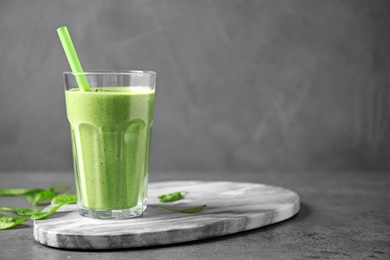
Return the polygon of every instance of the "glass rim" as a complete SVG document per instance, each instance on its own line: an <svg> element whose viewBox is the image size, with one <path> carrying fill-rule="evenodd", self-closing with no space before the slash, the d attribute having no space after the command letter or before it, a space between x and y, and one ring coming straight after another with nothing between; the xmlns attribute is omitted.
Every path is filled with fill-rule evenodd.
<svg viewBox="0 0 390 260"><path fill-rule="evenodd" d="M143 76L150 75L148 76L156 75L156 72L147 70L116 70L108 71L102 70L98 70L96 71L92 71L76 72L66 71L62 73L65 75L128 75Z"/></svg>

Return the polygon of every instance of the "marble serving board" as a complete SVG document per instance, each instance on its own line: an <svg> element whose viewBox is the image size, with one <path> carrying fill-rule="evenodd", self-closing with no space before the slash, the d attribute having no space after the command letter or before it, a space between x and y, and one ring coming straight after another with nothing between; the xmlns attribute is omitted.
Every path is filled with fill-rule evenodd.
<svg viewBox="0 0 390 260"><path fill-rule="evenodd" d="M34 239L44 245L58 248L91 250L96 249L106 249L129 248L170 244L198 240L231 234L261 227L285 220L296 214L300 208L300 200L298 195L293 191L279 187L253 183L228 182L180 181L168 182L150 183L148 193L148 207L141 217L124 220L99 220L82 217L78 214L77 205L67 205L63 207L56 213L46 219L34 221ZM170 203L160 203L156 196L176 191L188 191L184 199ZM208 206L202 211L195 214L187 214L169 211L158 207L162 205L178 208L187 208L204 205Z"/></svg>

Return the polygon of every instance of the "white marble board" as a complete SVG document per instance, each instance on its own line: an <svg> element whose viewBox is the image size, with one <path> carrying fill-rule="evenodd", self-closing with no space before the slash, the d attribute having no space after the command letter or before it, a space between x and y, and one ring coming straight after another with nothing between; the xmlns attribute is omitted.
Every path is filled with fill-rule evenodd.
<svg viewBox="0 0 390 260"><path fill-rule="evenodd" d="M253 183L229 182L180 181L168 182L150 183L148 193L148 206L142 217L123 220L99 220L82 217L78 214L77 205L69 205L62 207L57 213L46 219L34 221L34 239L44 245L58 248L91 250L96 249L112 249L164 245L197 240L226 235L257 228L285 220L296 214L300 208L300 200L298 195L293 191L279 187ZM183 200L170 203L160 203L156 197L159 195L183 190L188 192ZM180 208L188 208L203 205L208 205L202 212L194 214L187 214L169 211L159 207L159 205Z"/></svg>

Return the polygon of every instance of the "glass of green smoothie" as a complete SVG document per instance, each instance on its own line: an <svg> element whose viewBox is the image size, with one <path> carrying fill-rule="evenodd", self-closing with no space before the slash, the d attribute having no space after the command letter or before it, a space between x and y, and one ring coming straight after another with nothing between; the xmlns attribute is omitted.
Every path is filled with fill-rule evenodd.
<svg viewBox="0 0 390 260"><path fill-rule="evenodd" d="M68 119L70 123L75 179L78 201L78 206L80 215L92 218L103 219L125 219L142 215L146 207L151 134L152 129L156 74L152 71L103 71L99 72L64 72L66 109ZM90 88L86 90L79 88L77 81L81 77L86 79Z"/></svg>

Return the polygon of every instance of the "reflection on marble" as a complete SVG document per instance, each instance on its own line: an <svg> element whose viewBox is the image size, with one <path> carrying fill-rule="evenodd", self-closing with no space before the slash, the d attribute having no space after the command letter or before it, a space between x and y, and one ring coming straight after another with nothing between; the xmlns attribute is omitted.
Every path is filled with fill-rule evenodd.
<svg viewBox="0 0 390 260"><path fill-rule="evenodd" d="M46 219L34 222L34 237L39 243L53 247L73 249L103 249L126 248L171 244L226 235L261 227L282 221L291 217L299 211L300 207L299 197L295 192L279 187L270 186L262 184L233 182L174 181L176 182L162 182L149 184L148 207L142 217L125 220L98 220L82 217L78 214L76 205L68 205L61 208L59 212ZM163 194L182 190L189 192L184 199L173 203L159 203L156 196ZM186 214L168 211L158 207L163 204L177 208L187 208L205 204L208 206L201 212L196 214Z"/></svg>

